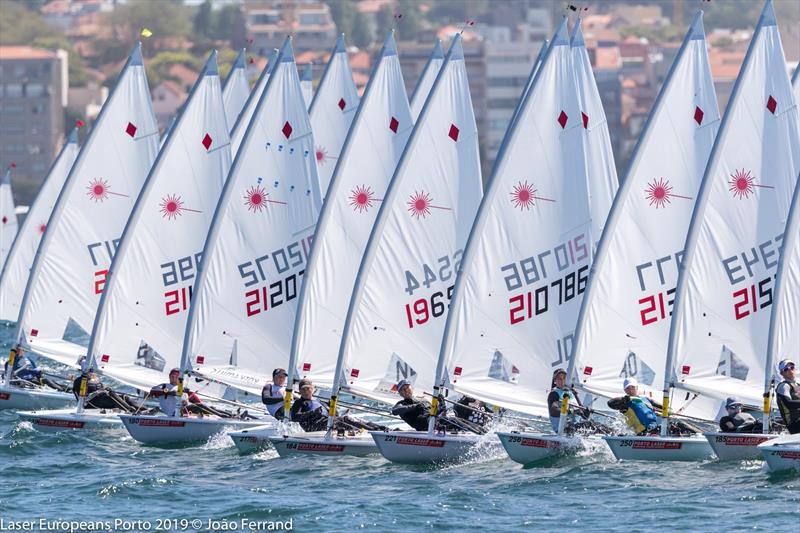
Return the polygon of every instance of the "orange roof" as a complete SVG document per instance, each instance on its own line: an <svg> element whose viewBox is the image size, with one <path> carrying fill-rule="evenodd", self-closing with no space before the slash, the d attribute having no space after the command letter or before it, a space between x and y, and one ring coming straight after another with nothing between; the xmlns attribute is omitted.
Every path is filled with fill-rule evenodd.
<svg viewBox="0 0 800 533"><path fill-rule="evenodd" d="M393 0L361 0L357 5L357 10L362 13L376 13L381 10L384 6L388 5L389 7L393 6Z"/></svg>
<svg viewBox="0 0 800 533"><path fill-rule="evenodd" d="M296 55L295 58L295 63L299 65L309 63L322 64L327 63L328 52L316 51L307 51Z"/></svg>
<svg viewBox="0 0 800 533"><path fill-rule="evenodd" d="M474 32L464 29L464 24L459 25L448 25L441 28L437 31L436 36L439 39L443 41L449 41L455 34L460 33L462 34L462 41L467 42L478 40L478 35Z"/></svg>
<svg viewBox="0 0 800 533"><path fill-rule="evenodd" d="M599 69L616 69L621 68L622 64L619 47L599 47L595 49L595 61L594 68Z"/></svg>
<svg viewBox="0 0 800 533"><path fill-rule="evenodd" d="M349 61L352 70L369 70L371 62L369 53L365 51L359 51L354 54L350 55Z"/></svg>
<svg viewBox="0 0 800 533"><path fill-rule="evenodd" d="M594 29L607 28L609 24L613 21L613 15L608 14L602 15L595 14L584 16L581 20L581 26L584 31L588 29Z"/></svg>
<svg viewBox="0 0 800 533"><path fill-rule="evenodd" d="M179 79L183 83L189 86L193 85L197 77L197 73L192 70L184 65L182 64L178 63L171 66L168 71L169 75Z"/></svg>
<svg viewBox="0 0 800 533"><path fill-rule="evenodd" d="M723 50L713 47L709 49L709 60L713 77L716 81L729 81L735 79L738 75L741 65L744 61L745 51Z"/></svg>
<svg viewBox="0 0 800 533"><path fill-rule="evenodd" d="M0 46L0 60L38 59L53 59L57 57L56 54L48 50L26 46Z"/></svg>
<svg viewBox="0 0 800 533"><path fill-rule="evenodd" d="M153 89L154 91L159 88L163 86L163 88L168 90L177 96L182 97L186 95L186 91L183 90L178 84L171 80L164 80L157 86Z"/></svg>

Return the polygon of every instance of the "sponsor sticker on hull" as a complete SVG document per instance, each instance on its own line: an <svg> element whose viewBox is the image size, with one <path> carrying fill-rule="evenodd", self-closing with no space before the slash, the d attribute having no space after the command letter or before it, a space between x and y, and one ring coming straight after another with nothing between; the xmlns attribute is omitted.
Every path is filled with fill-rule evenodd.
<svg viewBox="0 0 800 533"><path fill-rule="evenodd" d="M439 447L439 448L444 447L445 442L441 440L423 438L407 437L402 437L398 436L396 440L397 444L406 445L416 446Z"/></svg>
<svg viewBox="0 0 800 533"><path fill-rule="evenodd" d="M794 451L780 451L775 453L781 457L781 458L785 459L800 460L800 452Z"/></svg>
<svg viewBox="0 0 800 533"><path fill-rule="evenodd" d="M345 445L328 444L306 443L300 443L296 445L298 451L305 451L328 452L343 452L345 448Z"/></svg>
<svg viewBox="0 0 800 533"><path fill-rule="evenodd" d="M85 422L81 421L68 420L52 419L40 418L36 419L34 423L39 426L78 429L85 427Z"/></svg>
<svg viewBox="0 0 800 533"><path fill-rule="evenodd" d="M135 425L143 426L158 427L184 427L186 423L181 421L168 420L148 419L130 419L130 422Z"/></svg>
<svg viewBox="0 0 800 533"><path fill-rule="evenodd" d="M656 441L634 441L632 447L632 448L637 449L659 449L670 450L681 449L683 443L677 442L672 442L668 441L664 442Z"/></svg>
<svg viewBox="0 0 800 533"><path fill-rule="evenodd" d="M760 436L718 436L715 441L719 443L724 443L729 446L755 446L768 440L768 437Z"/></svg>
<svg viewBox="0 0 800 533"><path fill-rule="evenodd" d="M9 400L11 396L10 393L0 393L0 400Z"/></svg>
<svg viewBox="0 0 800 533"><path fill-rule="evenodd" d="M551 441L542 439L532 438L522 438L520 444L523 446L535 447L540 448L560 448L560 443L556 441Z"/></svg>

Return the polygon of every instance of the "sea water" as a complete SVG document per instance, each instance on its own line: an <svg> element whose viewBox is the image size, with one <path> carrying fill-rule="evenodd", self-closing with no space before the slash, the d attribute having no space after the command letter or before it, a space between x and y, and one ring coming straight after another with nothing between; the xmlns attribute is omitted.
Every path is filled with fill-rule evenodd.
<svg viewBox="0 0 800 533"><path fill-rule="evenodd" d="M272 450L242 456L224 434L196 447L169 449L144 446L131 439L124 429L66 433L40 433L13 413L0 410L0 530L67 531L263 531L291 529L295 531L372 531L464 530L547 531L583 529L589 531L796 531L800 514L800 473L768 473L762 461L706 461L694 463L617 462L603 443L576 456L553 460L530 469L511 461L493 439L464 464L439 467L395 465L378 456L364 458L280 457ZM11 331L0 325L3 352L7 353Z"/></svg>

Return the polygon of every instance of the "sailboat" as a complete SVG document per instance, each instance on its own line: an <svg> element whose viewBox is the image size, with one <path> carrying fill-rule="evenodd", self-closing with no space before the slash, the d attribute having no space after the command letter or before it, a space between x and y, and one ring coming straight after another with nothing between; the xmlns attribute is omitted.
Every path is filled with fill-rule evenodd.
<svg viewBox="0 0 800 533"><path fill-rule="evenodd" d="M436 40L434 47L428 59L409 99L412 119L416 121L438 74L444 61L444 54L440 40Z"/></svg>
<svg viewBox="0 0 800 533"><path fill-rule="evenodd" d="M291 39L287 38L276 60L275 66L254 110L253 118L244 135L215 212L203 252L204 261L198 277L195 295L186 328L181 367L195 375L250 393L259 394L275 367L284 367L288 358L298 295L321 203L318 179L313 154L314 143L292 51ZM274 419L266 427L274 429Z"/></svg>
<svg viewBox="0 0 800 533"><path fill-rule="evenodd" d="M15 338L34 352L68 366L77 367L79 357L85 354L100 295L103 291L109 266L128 216L157 152L158 130L152 108L141 52L141 45L137 44L122 71L115 86L100 113L65 181L38 247L20 308ZM24 409L60 407L75 400L72 394L12 387L1 392L0 405L9 408Z"/></svg>
<svg viewBox="0 0 800 533"><path fill-rule="evenodd" d="M777 362L787 358L796 361L796 349L800 344L800 330L797 326L800 322L800 175L798 177L784 234L783 245L775 279L775 295L771 313L764 390L765 401L763 426L768 428L770 408L768 404L771 391L774 385L772 370ZM777 437L761 444L757 448L772 471L777 471L792 468L800 469L800 435L796 434Z"/></svg>
<svg viewBox="0 0 800 533"><path fill-rule="evenodd" d="M540 64L531 69L532 82L527 87L498 154L490 183L470 233L441 345L434 395L447 388L492 404L539 417L547 417L547 396L556 350L572 332L581 300L582 289L592 256L592 218L584 153L584 132L589 123L581 118L597 111L580 105L567 30L567 18L563 17ZM593 118L596 124L604 123L602 110ZM529 162L539 161L534 170Z"/></svg>
<svg viewBox="0 0 800 533"><path fill-rule="evenodd" d="M306 64L302 74L300 77L301 90L303 95L303 98L307 106L310 106L313 99L313 63L311 62Z"/></svg>
<svg viewBox="0 0 800 533"><path fill-rule="evenodd" d="M13 321L17 320L23 295L29 274L29 270L35 256L39 242L45 230L56 200L67 176L79 152L77 130L73 129L50 168L12 244L5 262L0 271L0 320ZM4 215L0 215L1 220Z"/></svg>
<svg viewBox="0 0 800 533"><path fill-rule="evenodd" d="M315 94L309 106L309 115L315 140L314 153L322 197L326 197L330 181L359 103L359 95L354 82L345 45L344 35L340 34L332 51Z"/></svg>
<svg viewBox="0 0 800 533"><path fill-rule="evenodd" d="M222 93L224 112L229 131L232 131L234 126L246 103L251 92L246 67L246 49L241 49L234 61L223 85L222 89Z"/></svg>
<svg viewBox="0 0 800 533"><path fill-rule="evenodd" d="M323 206L300 294L288 370L288 384L296 377L311 379L317 387L332 388L346 316L358 269L379 209L413 125L393 32L390 32L383 45L358 108L332 177L328 196ZM277 436L270 439L281 455L296 453L324 453L328 455L358 455L378 452L371 436L346 438L324 433L320 435L299 435Z"/></svg>
<svg viewBox="0 0 800 533"><path fill-rule="evenodd" d="M407 379L419 390L431 391L434 379L435 353L440 341L447 308L469 230L482 195L477 129L472 107L460 34L456 34L399 161L378 213L360 265L344 328L331 399L331 412L335 413L339 393L345 392L389 402L397 401L396 387L398 380ZM426 432L371 433L381 454L393 461L413 460L418 452L443 450L427 444L433 440ZM457 437L441 437L441 442L455 442ZM390 127L397 122L390 119Z"/></svg>
<svg viewBox="0 0 800 533"><path fill-rule="evenodd" d="M549 416L548 395L554 370L565 368L568 364L574 331L597 241L603 230L610 207L617 190L617 178L606 119L578 19L568 44L564 26L554 38L550 55L542 60L542 77L533 77L519 106L517 132L509 134L508 160L498 176L506 176L502 188L518 195L524 189L516 181L515 165L525 169L525 160L513 155L516 143L528 144L532 135L553 140L542 148L540 159L560 163L532 181L540 192L536 195L527 193L532 200L528 208L501 212L516 219L519 236L510 238L514 248L502 254L517 260L522 275L518 284L508 277L499 285L509 291L507 332L484 336L496 342L486 352L491 353L493 366L511 367L512 371L488 376L502 382L471 377L472 388L487 387L500 397L495 402L541 418ZM562 434L514 431L497 433L511 459L524 464L580 446L581 440ZM562 110L575 121L563 123L564 134L554 136L552 118ZM545 260L530 266L532 258L547 258L551 249L556 262L548 281ZM563 164L580 152L581 144L585 160L580 167ZM526 238L530 227L547 228L533 240ZM490 288L476 285L470 292L478 294L495 292ZM566 262L558 260L559 249L576 259ZM449 363L463 372L464 363L457 358ZM452 380L457 391L464 380L453 375ZM512 225L497 219L486 227ZM469 304L481 309L488 307L479 300ZM462 339L464 355L471 340ZM489 240L493 229L484 229ZM558 289L551 295L548 287ZM564 193L578 190L578 195Z"/></svg>
<svg viewBox="0 0 800 533"><path fill-rule="evenodd" d="M722 401L727 396L734 396L746 405L757 406L761 404L770 313L761 311L772 304L772 283L791 197L800 165L800 131L772 3L768 0L765 4L707 164L689 229L677 285L665 367L661 436L654 437L606 438L617 458L653 460L701 460L713 452L707 439L700 437L668 437L670 396L673 388ZM717 445L735 447L735 454L742 454L741 444L711 438Z"/></svg>
<svg viewBox="0 0 800 533"><path fill-rule="evenodd" d="M5 263L18 232L19 227L15 209L11 180L11 168L9 168L0 182L0 268L4 268Z"/></svg>

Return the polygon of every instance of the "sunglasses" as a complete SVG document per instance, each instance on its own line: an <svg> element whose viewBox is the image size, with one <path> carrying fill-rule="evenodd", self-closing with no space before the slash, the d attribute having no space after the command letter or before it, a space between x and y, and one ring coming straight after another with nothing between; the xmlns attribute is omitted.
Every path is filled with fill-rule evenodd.
<svg viewBox="0 0 800 533"><path fill-rule="evenodd" d="M793 370L795 369L795 365L792 363L788 363L790 364L785 365L783 371L781 372L788 370Z"/></svg>

